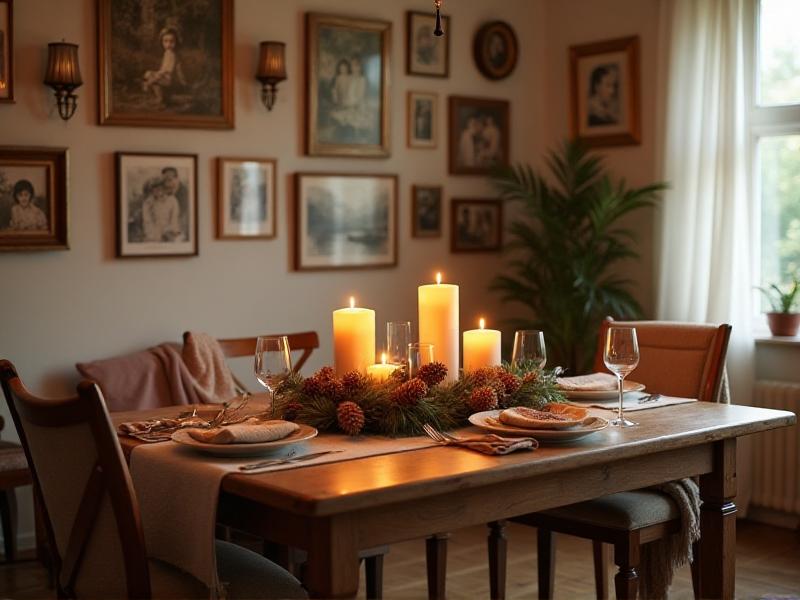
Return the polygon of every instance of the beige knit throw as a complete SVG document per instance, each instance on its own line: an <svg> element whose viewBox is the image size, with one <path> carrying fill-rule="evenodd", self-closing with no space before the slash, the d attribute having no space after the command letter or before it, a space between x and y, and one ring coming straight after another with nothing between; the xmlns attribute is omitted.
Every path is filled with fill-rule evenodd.
<svg viewBox="0 0 800 600"><path fill-rule="evenodd" d="M698 485L690 477L649 488L670 496L677 505L680 513L681 527L679 532L641 546L639 590L641 598L649 600L666 598L669 587L672 581L675 569L693 561L692 545L700 539L700 499Z"/></svg>
<svg viewBox="0 0 800 600"><path fill-rule="evenodd" d="M185 336L182 357L188 370L195 380L200 390L208 396L211 402L223 402L233 399L237 394L234 379L218 341L213 337L205 333L190 332Z"/></svg>

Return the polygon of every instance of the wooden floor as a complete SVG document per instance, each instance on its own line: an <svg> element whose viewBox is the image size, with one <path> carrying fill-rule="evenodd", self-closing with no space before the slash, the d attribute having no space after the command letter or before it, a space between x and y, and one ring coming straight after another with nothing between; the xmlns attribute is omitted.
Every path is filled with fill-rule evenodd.
<svg viewBox="0 0 800 600"><path fill-rule="evenodd" d="M800 600L800 533L793 531L740 521L738 526L737 567L737 598L794 599ZM488 570L486 566L485 528L477 527L455 532L450 540L448 562L448 599L488 598ZM424 541L414 541L393 546L386 560L385 570L384 595L387 600L426 598ZM559 535L556 574L556 599L594 598L590 542ZM509 598L536 599L535 550L535 533L532 529L512 524L509 528ZM0 565L0 598L30 599L55 597L48 588L45 571L34 562L22 562L17 565ZM670 596L674 599L692 598L688 566L677 574Z"/></svg>

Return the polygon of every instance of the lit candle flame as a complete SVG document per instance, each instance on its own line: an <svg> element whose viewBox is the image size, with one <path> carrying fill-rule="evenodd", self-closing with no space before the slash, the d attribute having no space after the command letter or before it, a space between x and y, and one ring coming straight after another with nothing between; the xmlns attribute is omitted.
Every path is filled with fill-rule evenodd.
<svg viewBox="0 0 800 600"><path fill-rule="evenodd" d="M436 277L436 281L437 285L442 283L442 276L441 272L437 272Z"/></svg>
<svg viewBox="0 0 800 600"><path fill-rule="evenodd" d="M484 329L485 327L485 319L480 317L479 324L480 329Z"/></svg>
<svg viewBox="0 0 800 600"><path fill-rule="evenodd" d="M384 351L381 355L381 360L383 365L386 365L387 361L387 356L385 352Z"/></svg>
<svg viewBox="0 0 800 600"><path fill-rule="evenodd" d="M355 298L352 296L351 296L349 301L350 303L350 309L355 308Z"/></svg>

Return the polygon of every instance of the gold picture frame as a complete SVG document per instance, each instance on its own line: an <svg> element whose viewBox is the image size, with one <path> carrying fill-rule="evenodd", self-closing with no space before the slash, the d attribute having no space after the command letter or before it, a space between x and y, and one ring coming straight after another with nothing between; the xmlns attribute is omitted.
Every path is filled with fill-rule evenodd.
<svg viewBox="0 0 800 600"><path fill-rule="evenodd" d="M277 182L277 160L265 158L217 157L217 239L236 240L273 239L277 234L277 203L276 198Z"/></svg>
<svg viewBox="0 0 800 600"><path fill-rule="evenodd" d="M407 113L406 117L407 143L408 148L425 149L434 149L438 148L439 132L439 94L433 92L407 91Z"/></svg>

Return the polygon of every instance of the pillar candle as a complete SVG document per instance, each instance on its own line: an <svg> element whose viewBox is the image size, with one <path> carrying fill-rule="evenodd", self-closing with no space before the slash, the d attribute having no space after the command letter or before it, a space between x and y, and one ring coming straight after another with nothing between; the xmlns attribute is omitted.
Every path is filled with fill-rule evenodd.
<svg viewBox="0 0 800 600"><path fill-rule="evenodd" d="M375 310L355 307L355 299L351 297L349 308L344 308L333 311L334 364L334 368L337 375L342 375L351 371L366 373L368 366L374 363L375 353Z"/></svg>
<svg viewBox="0 0 800 600"><path fill-rule="evenodd" d="M387 364L387 356L385 352L381 355L382 363L377 363L368 367L367 370L368 375L380 382L385 381L398 367L398 365L392 364Z"/></svg>
<svg viewBox="0 0 800 600"><path fill-rule="evenodd" d="M447 368L447 381L454 381L458 379L459 373L459 286L441 283L441 274L437 272L437 283L418 287L419 342L433 344L434 361L443 363Z"/></svg>
<svg viewBox="0 0 800 600"><path fill-rule="evenodd" d="M479 329L464 331L463 336L464 371L469 372L484 367L496 366L502 364L501 353L501 332L497 330L485 329L485 320L481 317Z"/></svg>

